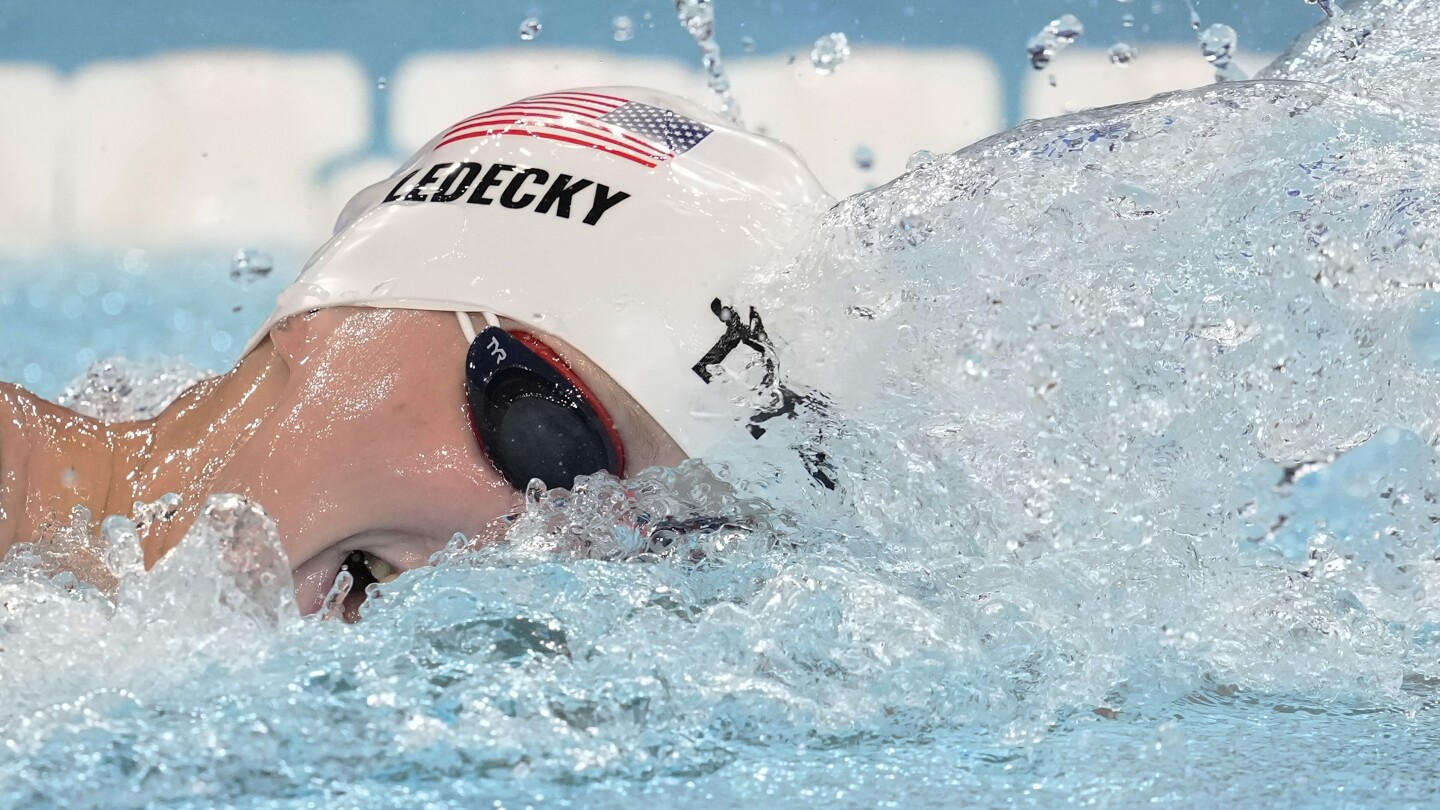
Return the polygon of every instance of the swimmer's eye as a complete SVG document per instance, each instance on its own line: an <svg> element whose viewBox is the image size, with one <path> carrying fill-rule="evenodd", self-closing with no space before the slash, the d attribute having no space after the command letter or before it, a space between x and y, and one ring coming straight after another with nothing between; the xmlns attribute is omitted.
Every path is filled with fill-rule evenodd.
<svg viewBox="0 0 1440 810"><path fill-rule="evenodd" d="M361 550L354 550L346 557L342 564L341 570L346 571L353 577L353 585L344 600L344 617L347 622L354 622L359 620L359 609L369 595L369 589L372 585L389 583L397 578L399 573L393 566L372 554Z"/></svg>

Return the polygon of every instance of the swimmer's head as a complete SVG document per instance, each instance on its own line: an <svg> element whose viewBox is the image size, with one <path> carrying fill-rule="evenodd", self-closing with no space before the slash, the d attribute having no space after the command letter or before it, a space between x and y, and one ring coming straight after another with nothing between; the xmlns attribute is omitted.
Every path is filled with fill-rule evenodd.
<svg viewBox="0 0 1440 810"><path fill-rule="evenodd" d="M626 391L689 455L702 455L736 429L738 414L709 386L710 368L732 350L754 350L757 322L741 319L735 298L742 279L788 253L831 200L790 148L732 125L675 96L637 88L588 88L536 96L468 118L434 137L389 179L361 191L345 206L332 239L315 254L253 341L253 349L281 319L334 305L489 313L573 345Z"/></svg>

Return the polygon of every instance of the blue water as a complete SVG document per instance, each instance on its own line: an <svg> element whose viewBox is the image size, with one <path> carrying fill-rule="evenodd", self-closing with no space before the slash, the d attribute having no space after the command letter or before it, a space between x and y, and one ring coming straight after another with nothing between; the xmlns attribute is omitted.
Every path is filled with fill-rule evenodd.
<svg viewBox="0 0 1440 810"><path fill-rule="evenodd" d="M622 482L600 475L567 492L534 493L502 542L477 547L461 537L427 567L387 584L356 625L299 619L290 600L287 566L259 505L217 499L185 542L148 574L118 562L98 588L54 568L55 549L128 548L125 534L80 518L49 541L0 563L0 693L0 805L104 807L947 806L1430 807L1440 752L1440 455L1439 233L1440 11L1417 0L1370 0L1306 37L1259 82L1220 86L1023 126L931 163L832 210L799 259L756 276L747 292L780 344L784 382L826 404L712 458ZM208 335L217 367L260 293L196 265L156 271L153 302L138 282L90 279L87 266L60 273L38 309L21 293L4 305L43 313L79 298L76 332L113 328L116 346L177 346ZM715 529L646 533L635 517L677 507L713 517ZM838 489L813 486L797 451L824 448ZM59 334L34 350L78 365L80 338ZM168 313L188 299L196 319L187 332ZM132 300L155 320L126 321Z"/></svg>

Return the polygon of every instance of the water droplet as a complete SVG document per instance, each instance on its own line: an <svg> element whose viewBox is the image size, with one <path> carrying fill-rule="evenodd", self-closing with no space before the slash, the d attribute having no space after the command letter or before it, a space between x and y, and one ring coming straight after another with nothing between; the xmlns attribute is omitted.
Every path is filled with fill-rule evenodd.
<svg viewBox="0 0 1440 810"><path fill-rule="evenodd" d="M617 15L612 20L612 35L615 42L625 42L631 40L634 35L634 22L629 16L623 15Z"/></svg>
<svg viewBox="0 0 1440 810"><path fill-rule="evenodd" d="M811 53L811 62L817 73L827 75L833 72L835 68L847 60L851 52L847 36L839 31L819 37L814 43Z"/></svg>
<svg viewBox="0 0 1440 810"><path fill-rule="evenodd" d="M753 53L756 47L755 40L747 35L741 38L740 43L743 51L747 53Z"/></svg>
<svg viewBox="0 0 1440 810"><path fill-rule="evenodd" d="M1228 69L1236 47L1238 37L1236 31L1228 25L1217 23L1208 27L1200 36L1200 45L1202 54L1206 60L1214 65L1218 73L1222 74Z"/></svg>
<svg viewBox="0 0 1440 810"><path fill-rule="evenodd" d="M1064 14L1051 24L1054 28L1057 39L1062 43L1067 45L1072 43L1084 33L1084 26L1080 19L1072 14Z"/></svg>
<svg viewBox="0 0 1440 810"><path fill-rule="evenodd" d="M1108 54L1111 63L1120 67L1127 67L1134 62L1138 55L1138 50L1134 47L1126 43L1121 42L1115 44L1109 49Z"/></svg>
<svg viewBox="0 0 1440 810"><path fill-rule="evenodd" d="M109 515L101 522L101 539L105 546L104 557L105 563L115 577L120 580L143 572L143 553L138 528L134 522L120 515Z"/></svg>
<svg viewBox="0 0 1440 810"><path fill-rule="evenodd" d="M1123 27L1129 28L1135 26L1135 14L1127 13L1122 15L1121 22Z"/></svg>
<svg viewBox="0 0 1440 810"><path fill-rule="evenodd" d="M519 24L518 34L521 40L528 41L536 39L541 32L542 26L541 21L535 17L527 17Z"/></svg>
<svg viewBox="0 0 1440 810"><path fill-rule="evenodd" d="M854 159L856 166L862 170L868 171L874 167L874 155L871 149L863 145L856 148L854 155Z"/></svg>
<svg viewBox="0 0 1440 810"><path fill-rule="evenodd" d="M383 90L387 89L388 81L387 77L382 75L378 78L376 82L376 86L378 90Z"/></svg>
<svg viewBox="0 0 1440 810"><path fill-rule="evenodd" d="M1053 20L1029 40L1026 47L1029 60L1033 69L1038 70L1044 69L1056 55L1083 35L1084 29L1083 23L1073 14L1065 14Z"/></svg>
<svg viewBox="0 0 1440 810"><path fill-rule="evenodd" d="M715 22L715 12L711 0L675 0L675 7L678 20L696 42L700 50L708 86L721 102L722 113L732 121L740 121L740 110L731 93L730 83L721 58L720 49L714 38Z"/></svg>
<svg viewBox="0 0 1440 810"><path fill-rule="evenodd" d="M911 154L907 160L906 170L910 171L922 166L935 162L936 157L932 151L921 149Z"/></svg>
<svg viewBox="0 0 1440 810"><path fill-rule="evenodd" d="M232 260L230 274L231 280L243 283L252 283L269 275L273 269L273 259L266 253L252 249L243 249L238 251Z"/></svg>
<svg viewBox="0 0 1440 810"><path fill-rule="evenodd" d="M675 6L678 18L687 31L696 41L713 39L715 15L714 8L710 0L676 0Z"/></svg>

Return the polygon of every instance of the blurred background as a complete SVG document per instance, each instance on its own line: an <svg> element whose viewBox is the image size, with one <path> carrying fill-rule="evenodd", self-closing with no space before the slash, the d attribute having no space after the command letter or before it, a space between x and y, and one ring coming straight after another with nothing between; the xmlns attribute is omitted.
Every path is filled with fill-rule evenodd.
<svg viewBox="0 0 1440 810"><path fill-rule="evenodd" d="M667 0L0 0L0 256L0 376L50 397L99 357L169 355L218 371L233 362L278 290L323 240L350 193L387 175L409 152L455 120L528 94L572 85L649 84L717 106L702 77L699 49ZM1323 16L1318 6L1296 0L714 0L715 33L745 124L791 142L836 195L851 194L893 179L916 150L950 152L1028 118L1141 98L1216 80L1216 53L1234 51L1228 78L1246 77ZM1064 45L1041 70L1034 67L1026 44L1066 13L1076 18L1050 30L1052 42Z"/></svg>

